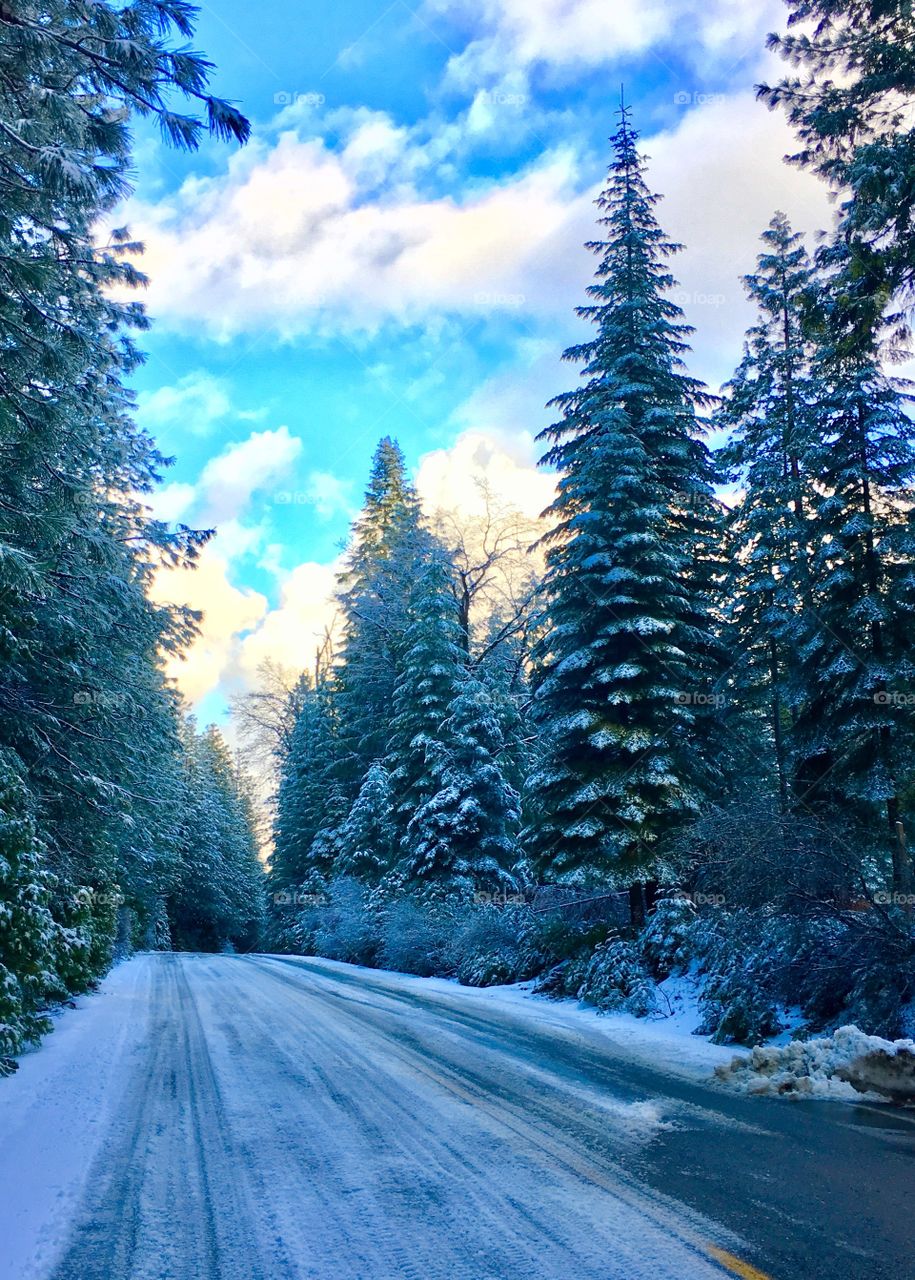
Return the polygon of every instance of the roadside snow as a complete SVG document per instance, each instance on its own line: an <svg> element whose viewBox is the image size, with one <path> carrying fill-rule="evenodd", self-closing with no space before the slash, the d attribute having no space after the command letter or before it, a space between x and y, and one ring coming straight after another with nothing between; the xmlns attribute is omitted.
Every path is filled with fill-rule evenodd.
<svg viewBox="0 0 915 1280"><path fill-rule="evenodd" d="M907 1040L890 1041L863 1033L856 1026L844 1026L831 1036L777 1046L764 1046L753 1049L748 1057L735 1057L730 1064L716 1068L716 1076L723 1081L738 1085L749 1094L853 1098L862 1093L879 1095L897 1102L915 1102L915 1042Z"/></svg>
<svg viewBox="0 0 915 1280"><path fill-rule="evenodd" d="M49 1270L63 1235L79 1203L92 1159L110 1127L127 1061L148 1034L143 1014L149 1003L143 996L150 979L149 961L140 956L117 966L103 981L97 993L77 999L75 1010L66 1009L54 1016L55 1029L39 1048L21 1056L18 1072L0 1082L0 1239L3 1243L0 1280L20 1280Z"/></svg>
<svg viewBox="0 0 915 1280"><path fill-rule="evenodd" d="M717 1066L729 1064L734 1054L734 1047L714 1045L708 1039L692 1034L699 1021L696 983L690 976L669 978L658 987L665 997L661 1003L672 1010L669 1017L647 1019L624 1013L599 1013L592 1007L571 999L556 999L534 994L531 982L481 988L463 986L453 979L417 977L389 970L362 969L340 962L309 956L308 962L344 972L357 970L367 978L383 978L386 984L424 995L437 992L472 1002L493 1005L521 1014L526 1020L572 1031L597 1034L612 1041L619 1052L680 1076L707 1079Z"/></svg>

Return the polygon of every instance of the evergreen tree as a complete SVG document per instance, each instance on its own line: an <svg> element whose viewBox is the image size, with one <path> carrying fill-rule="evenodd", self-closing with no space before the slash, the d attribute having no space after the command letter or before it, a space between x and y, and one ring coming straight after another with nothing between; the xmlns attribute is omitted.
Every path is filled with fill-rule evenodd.
<svg viewBox="0 0 915 1280"><path fill-rule="evenodd" d="M116 301L116 291L141 283L126 232L115 231L108 245L98 245L94 232L128 190L131 114L155 115L170 142L194 149L204 131L245 140L249 126L234 108L207 93L207 60L171 42L192 34L191 9L170 3L80 4L54 0L45 6L5 5L0 13L0 128L5 143L0 186L0 745L12 775L28 781L22 804L37 828L41 878L55 922L54 943L45 958L49 985L57 995L85 988L108 964L115 939L121 887L139 927L152 922L177 853L176 798L180 774L176 703L162 676L162 653L178 651L193 632L189 614L152 605L147 595L151 575L162 562L191 563L202 539L186 530L171 533L141 505L166 462L131 420L132 401L123 384L140 357L129 333L146 325L141 305ZM204 118L175 111L172 99L184 96L203 108Z"/></svg>
<svg viewBox="0 0 915 1280"><path fill-rule="evenodd" d="M584 363L584 387L556 399L563 418L542 435L553 443L542 461L558 467L558 497L547 513L557 522L546 538L549 630L536 651L540 666L534 708L543 742L543 763L531 783L543 814L534 834L539 871L557 880L604 880L617 870L649 866L659 837L696 810L701 794L701 766L696 757L697 710L708 693L713 642L705 561L715 521L710 458L697 433L696 408L707 400L701 386L683 371L682 358L689 330L667 293L674 282L665 261L679 248L667 240L654 217L658 198L647 189L627 109L613 139L614 159L599 205L605 238L588 246L600 257L596 283L588 289L593 302L578 312L597 327L594 340L565 352L565 359Z"/></svg>
<svg viewBox="0 0 915 1280"><path fill-rule="evenodd" d="M838 239L848 257L839 323L865 336L879 323L889 298L901 293L909 304L915 277L915 126L912 121L912 102L915 91L915 14L910 0L789 0L788 35L770 35L768 44L802 72L788 76L775 86L761 85L758 92L772 106L783 106L803 145L792 159L822 176L841 197ZM803 29L792 35L790 28L803 24Z"/></svg>
<svg viewBox="0 0 915 1280"><path fill-rule="evenodd" d="M811 594L811 520L815 498L814 448L818 394L810 369L812 345L803 327L813 285L813 272L800 235L793 232L785 216L778 213L763 234L764 252L758 257L757 272L744 278L748 294L758 309L758 319L747 334L744 355L716 417L717 425L731 433L722 454L726 473L741 493L729 521L731 568L724 590L741 655L733 680L739 703L750 705L766 719L782 806L788 807L790 776L790 710L798 696L797 652L801 607Z"/></svg>
<svg viewBox="0 0 915 1280"><path fill-rule="evenodd" d="M911 499L915 481L915 428L908 410L912 398L908 384L892 377L883 369L876 346L850 354L830 321L830 298L824 294L819 309L822 319L814 374L825 391L818 406L817 485L812 520L815 536L813 600L804 613L800 652L804 694L796 728L800 755L798 791L805 803L847 808L848 800L884 814L889 824L897 890L909 873L895 824L903 819L900 796L911 779L915 728L911 710L915 694L915 524Z"/></svg>
<svg viewBox="0 0 915 1280"><path fill-rule="evenodd" d="M248 950L257 944L263 917L263 873L257 854L250 800L220 733L212 726L199 736L190 724L186 730L187 787L182 835L182 857L170 903L170 933L179 949L214 951L230 948Z"/></svg>
<svg viewBox="0 0 915 1280"><path fill-rule="evenodd" d="M409 598L409 623L404 635L403 652L394 689L387 761L390 769L394 818L397 835L402 836L416 811L436 789L432 770L442 741L442 727L466 665L457 603L454 596L451 566L444 546L430 537L425 540L426 551L422 561L414 562L414 579Z"/></svg>
<svg viewBox="0 0 915 1280"><path fill-rule="evenodd" d="M366 883L377 883L391 867L395 846L390 781L387 771L378 760L369 768L356 799L340 829L338 839L339 850L334 871L339 876L350 876Z"/></svg>
<svg viewBox="0 0 915 1280"><path fill-rule="evenodd" d="M324 876L331 871L334 854L320 843L315 847L316 838L324 831L334 829L345 815L346 809L336 776L339 752L336 716L336 699L327 682L307 690L291 736L288 754L282 767L278 798L274 851L271 859L270 890L272 897L300 886L314 876Z"/></svg>
<svg viewBox="0 0 915 1280"><path fill-rule="evenodd" d="M466 898L474 892L503 892L514 887L511 871L517 859L517 829L520 816L517 792L508 784L498 763L505 744L496 707L485 687L474 678L466 678L455 697L441 728L431 764L434 793L417 809L409 823L403 845L405 852L399 871L406 882L438 896Z"/></svg>
<svg viewBox="0 0 915 1280"><path fill-rule="evenodd" d="M376 449L362 512L353 527L339 600L343 617L343 637L340 649L336 696L340 719L341 757L340 776L353 797L371 764L385 753L394 688L403 653L404 636L408 623L408 605L415 565L424 548L418 498L408 478L402 452L394 440L385 437Z"/></svg>
<svg viewBox="0 0 915 1280"><path fill-rule="evenodd" d="M0 1076L15 1070L14 1055L50 1028L40 1009L55 985L55 976L48 971L59 944L58 931L49 908L50 886L42 862L34 821L29 811L26 787L6 752L0 755Z"/></svg>

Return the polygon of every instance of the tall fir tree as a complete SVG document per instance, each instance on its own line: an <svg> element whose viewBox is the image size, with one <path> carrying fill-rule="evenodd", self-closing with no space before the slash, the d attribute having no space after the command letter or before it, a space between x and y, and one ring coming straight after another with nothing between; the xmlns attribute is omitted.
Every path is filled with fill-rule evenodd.
<svg viewBox="0 0 915 1280"><path fill-rule="evenodd" d="M429 774L434 788L429 798L415 811L406 831L401 869L404 880L428 894L448 898L468 898L475 893L500 893L515 888L512 872L518 857L517 834L520 815L518 794L507 781L500 766L500 756L505 746L499 712L485 686L471 676L464 680L451 703L430 762Z"/></svg>
<svg viewBox="0 0 915 1280"><path fill-rule="evenodd" d="M797 788L803 803L847 811L849 800L862 816L872 813L888 823L896 890L910 892L910 865L897 826L905 817L900 796L911 786L915 728L911 708L915 698L915 513L911 504L915 482L915 429L909 408L913 400L910 385L886 372L875 341L868 352L859 341L853 352L842 342L840 321L830 324L831 310L840 308L827 281L817 310L820 318L814 373L823 390L817 413L817 485L812 520L815 538L813 599L804 611L800 653L804 697L796 725L799 758Z"/></svg>
<svg viewBox="0 0 915 1280"><path fill-rule="evenodd" d="M334 867L335 875L352 877L364 883L378 883L391 868L395 851L394 829L390 778L383 764L377 760L370 766L357 796L339 830L338 839L338 852Z"/></svg>
<svg viewBox="0 0 915 1280"><path fill-rule="evenodd" d="M757 261L757 270L744 281L750 300L756 305L758 318L747 334L743 359L725 390L725 397L716 415L716 424L729 435L722 453L723 472L739 493L729 519L730 571L724 584L729 614L740 653L732 680L738 704L749 707L767 725L760 748L768 741L774 767L766 771L776 779L782 807L788 809L792 773L791 710L799 697L797 661L802 604L811 599L811 521L816 493L815 450L818 393L811 370L812 344L804 328L814 286L814 273L800 235L794 232L784 214L776 213L762 237L764 248Z"/></svg>
<svg viewBox="0 0 915 1280"><path fill-rule="evenodd" d="M598 331L591 341L567 350L565 359L583 364L584 386L556 399L563 418L542 434L552 444L542 460L558 469L558 496L546 514L556 522L546 539L549 630L535 653L541 667L533 706L543 744L543 760L531 783L540 807L535 862L541 874L560 881L606 881L617 872L633 873L651 866L659 838L697 810L703 785L696 743L704 700L713 698L709 682L715 641L709 615L707 557L716 518L710 456L700 438L696 410L708 400L702 386L684 372L682 361L689 329L668 294L674 282L666 261L680 247L667 240L654 215L659 197L649 192L628 109L623 108L613 141L614 159L598 205L605 237L587 246L599 256L596 282L589 287L590 304L578 310Z"/></svg>
<svg viewBox="0 0 915 1280"><path fill-rule="evenodd" d="M336 683L336 702L339 709L341 750L340 776L350 796L354 797L370 765L385 754L395 681L401 663L415 564L423 549L419 501L408 476L403 454L396 442L387 437L379 443L374 456L363 508L353 527L339 600L344 623Z"/></svg>

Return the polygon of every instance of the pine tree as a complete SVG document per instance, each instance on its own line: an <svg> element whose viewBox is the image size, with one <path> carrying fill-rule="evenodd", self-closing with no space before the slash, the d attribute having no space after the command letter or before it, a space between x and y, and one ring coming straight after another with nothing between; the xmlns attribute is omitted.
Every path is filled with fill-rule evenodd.
<svg viewBox="0 0 915 1280"><path fill-rule="evenodd" d="M408 477L402 452L394 440L385 437L376 449L362 512L353 527L339 600L343 617L343 638L340 648L336 695L340 719L341 758L340 775L350 795L354 797L370 765L385 754L395 682L402 658L414 566L423 549L418 498Z"/></svg>
<svg viewBox="0 0 915 1280"><path fill-rule="evenodd" d="M57 978L48 971L59 944L58 931L49 908L50 888L47 875L42 869L41 852L23 781L6 753L0 753L0 1076L15 1070L14 1055L50 1028L41 1011L44 999L52 993Z"/></svg>
<svg viewBox="0 0 915 1280"><path fill-rule="evenodd" d="M433 769L442 741L442 728L466 665L457 603L454 595L451 565L445 548L430 537L423 541L423 559L414 561L414 579L409 598L409 623L404 635L403 652L394 689L387 759L390 772L395 826L398 837L402 837L413 815L435 790Z"/></svg>
<svg viewBox="0 0 915 1280"><path fill-rule="evenodd" d="M747 333L744 355L716 417L716 424L731 434L722 453L725 472L741 493L729 520L731 568L724 590L741 656L733 678L738 700L762 713L767 724L782 807L788 807L791 770L790 709L798 695L797 651L802 603L811 596L811 520L815 498L814 446L818 392L811 373L812 344L805 331L805 317L813 286L813 272L800 235L793 232L785 215L777 213L762 236L765 251L759 256L756 273L745 278L747 293L758 309L758 320Z"/></svg>
<svg viewBox="0 0 915 1280"><path fill-rule="evenodd" d="M475 892L503 892L514 887L511 871L517 860L517 830L520 816L518 794L506 781L499 762L505 744L496 707L484 685L469 676L463 683L449 707L447 718L441 728L430 771L435 788L430 798L417 809L408 826L403 846L405 852L399 870L407 883L438 896L467 898Z"/></svg>
<svg viewBox="0 0 915 1280"><path fill-rule="evenodd" d="M322 832L334 829L345 816L346 806L336 777L339 753L335 694L326 682L307 691L292 733L288 754L282 768L278 799L274 849L271 861L270 892L273 897L300 886L315 876L324 877L331 871L334 852L314 843Z"/></svg>
<svg viewBox="0 0 915 1280"><path fill-rule="evenodd" d="M14 775L28 780L24 805L37 829L41 876L56 925L45 967L57 995L86 987L108 964L114 943L121 886L139 925L152 919L177 851L176 797L180 770L176 704L162 674L162 654L180 649L193 630L190 615L152 605L146 589L161 562L191 563L202 538L185 529L173 534L151 518L142 503L166 462L131 420L132 399L124 384L140 357L130 333L147 324L140 304L116 301L116 291L142 283L126 231L114 231L107 246L97 243L96 231L128 189L131 115L156 116L168 140L192 150L205 132L245 140L248 124L234 108L207 93L207 60L171 42L192 33L191 10L167 3L80 5L54 0L45 6L7 5L0 12L0 125L5 143L0 185L0 744ZM204 118L173 109L181 95L203 108Z"/></svg>
<svg viewBox="0 0 915 1280"><path fill-rule="evenodd" d="M897 891L908 892L909 871L896 827L903 817L900 795L911 780L915 729L911 709L915 697L915 529L912 500L915 483L915 428L908 408L913 399L909 384L886 373L876 345L850 353L841 338L841 325L832 323L829 284L818 307L822 320L814 371L825 392L818 406L817 483L812 522L815 535L813 599L804 612L800 655L804 694L796 728L800 754L798 792L805 804L847 808L849 800L884 815L888 823Z"/></svg>
<svg viewBox="0 0 915 1280"><path fill-rule="evenodd" d="M263 873L257 854L251 803L222 737L212 725L199 736L190 724L185 730L187 781L182 838L182 857L170 903L169 918L171 936L180 949L218 951L228 948L249 950L257 943L263 916Z"/></svg>
<svg viewBox="0 0 915 1280"><path fill-rule="evenodd" d="M365 883L377 883L391 867L395 847L390 778L383 765L377 761L370 766L357 796L339 831L338 842L339 850L334 869L336 875L353 877Z"/></svg>
<svg viewBox="0 0 915 1280"><path fill-rule="evenodd" d="M909 305L915 277L915 130L911 111L915 85L915 20L911 0L789 0L788 35L770 35L768 45L801 71L773 86L763 85L757 90L770 106L783 106L803 145L792 161L816 171L841 197L837 239L849 255L840 322L866 336L881 320L889 298L900 294ZM801 31L792 35L789 28L804 24Z"/></svg>
<svg viewBox="0 0 915 1280"><path fill-rule="evenodd" d="M564 353L567 360L584 363L584 387L556 399L563 418L542 435L553 443L542 461L558 467L558 497L547 513L557 522L546 538L549 630L536 651L540 666L534 708L543 742L544 762L530 784L538 798L542 817L534 833L540 873L565 881L605 880L616 871L650 866L658 839L698 808L702 770L692 745L702 698L711 698L707 677L715 644L709 619L705 558L716 520L709 455L698 437L696 408L707 400L700 384L684 373L681 360L689 330L667 292L674 282L665 262L679 247L665 239L653 213L658 198L647 190L628 110L623 108L607 185L598 201L605 238L588 246L600 257L596 283L589 287L592 303L578 312L597 327L595 339Z"/></svg>

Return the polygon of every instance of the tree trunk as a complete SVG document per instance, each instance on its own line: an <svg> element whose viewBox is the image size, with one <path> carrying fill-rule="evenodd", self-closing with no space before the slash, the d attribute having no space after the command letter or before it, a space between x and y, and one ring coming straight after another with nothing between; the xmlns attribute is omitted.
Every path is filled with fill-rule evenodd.
<svg viewBox="0 0 915 1280"><path fill-rule="evenodd" d="M642 928L645 922L645 902L642 883L637 881L630 885L629 890L630 924L636 928Z"/></svg>

